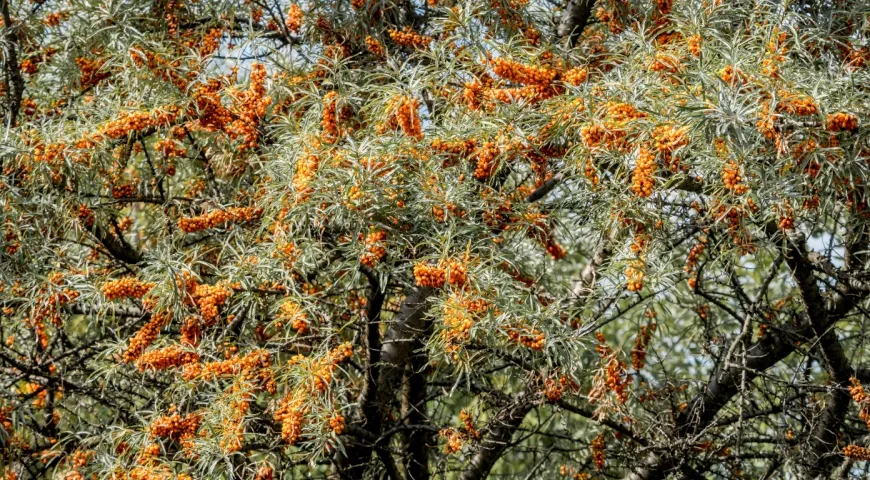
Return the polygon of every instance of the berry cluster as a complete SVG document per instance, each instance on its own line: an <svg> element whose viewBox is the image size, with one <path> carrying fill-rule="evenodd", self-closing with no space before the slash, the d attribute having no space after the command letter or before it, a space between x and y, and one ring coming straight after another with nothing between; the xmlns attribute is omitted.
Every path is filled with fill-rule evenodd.
<svg viewBox="0 0 870 480"><path fill-rule="evenodd" d="M464 286L467 281L467 269L465 264L453 259L449 259L445 261L443 260L436 266L425 262L421 262L416 264L413 271L417 286L436 288L442 288L446 283L458 287Z"/></svg>
<svg viewBox="0 0 870 480"><path fill-rule="evenodd" d="M445 342L445 352L455 356L461 347L468 341L471 328L477 320L491 308L490 302L477 298L473 298L463 293L455 292L449 296L442 309L444 330L440 333Z"/></svg>
<svg viewBox="0 0 870 480"><path fill-rule="evenodd" d="M286 322L289 322L291 328L300 334L304 334L308 332L310 328L310 323L307 316L304 312L299 304L290 300L286 300L280 305L277 317L277 324L279 328Z"/></svg>
<svg viewBox="0 0 870 480"><path fill-rule="evenodd" d="M301 7L297 4L291 4L288 10L285 24L288 31L295 33L299 33L303 23L303 13Z"/></svg>
<svg viewBox="0 0 870 480"><path fill-rule="evenodd" d="M745 194L748 190L748 187L742 183L743 178L740 172L740 168L734 161L730 161L723 166L721 175L725 188L732 191L737 195Z"/></svg>
<svg viewBox="0 0 870 480"><path fill-rule="evenodd" d="M282 425L282 439L290 445L296 444L301 436L304 420L304 416L310 412L309 400L311 396L324 394L332 380L335 371L340 363L352 356L353 350L351 343L344 343L329 352L324 358L312 359L298 355L294 357L288 362L288 366L299 366L308 373L308 378L312 381L307 385L302 385L292 391L281 400L274 414L274 419ZM336 417L331 417L329 424L334 429L339 426ZM340 424L343 431L343 417Z"/></svg>
<svg viewBox="0 0 870 480"><path fill-rule="evenodd" d="M641 259L632 259L629 263L625 270L625 274L627 278L626 289L632 292L637 292L643 289L645 274L645 262Z"/></svg>
<svg viewBox="0 0 870 480"><path fill-rule="evenodd" d="M593 462L595 464L596 470L600 471L604 469L606 465L604 436L600 432L590 444L590 450L592 454Z"/></svg>
<svg viewBox="0 0 870 480"><path fill-rule="evenodd" d="M581 67L576 67L566 71L562 75L562 79L565 83L573 85L578 86L583 83L588 79L588 69Z"/></svg>
<svg viewBox="0 0 870 480"><path fill-rule="evenodd" d="M780 97L775 109L776 113L784 113L799 116L810 116L818 113L818 106L811 97L798 95L785 91L779 91L779 97Z"/></svg>
<svg viewBox="0 0 870 480"><path fill-rule="evenodd" d="M401 129L404 134L410 137L418 139L422 138L422 125L418 113L419 105L419 101L407 96L400 96L391 100L387 108L391 113L384 124L380 125L378 129L380 133Z"/></svg>
<svg viewBox="0 0 870 480"><path fill-rule="evenodd" d="M543 67L526 65L499 57L492 60L493 72L500 77L511 82L528 85L550 86L557 76L557 71Z"/></svg>
<svg viewBox="0 0 870 480"><path fill-rule="evenodd" d="M323 105L321 125L323 131L322 136L324 143L333 143L341 137L342 132L338 124L337 105L338 92L334 91L330 91L323 97Z"/></svg>
<svg viewBox="0 0 870 480"><path fill-rule="evenodd" d="M174 440L182 440L194 437L201 423L201 414L194 413L183 416L174 413L170 415L158 417L149 427L149 433L152 438L164 438Z"/></svg>
<svg viewBox="0 0 870 480"><path fill-rule="evenodd" d="M100 127L98 131L101 134L110 139L119 139L127 137L130 133L143 131L150 128L164 127L173 124L177 119L181 111L179 107L171 105L166 107L156 109L152 111L138 111L122 114L116 119L108 122Z"/></svg>
<svg viewBox="0 0 870 480"><path fill-rule="evenodd" d="M870 428L870 396L865 391L859 380L853 377L850 380L851 385L849 389L849 392L852 398L859 407L859 418L864 421L868 428Z"/></svg>
<svg viewBox="0 0 870 480"><path fill-rule="evenodd" d="M696 271L697 264L706 247L707 241L707 237L702 235L699 238L697 243L689 250L684 270L691 275L687 283L690 289L695 290L697 283Z"/></svg>
<svg viewBox="0 0 870 480"><path fill-rule="evenodd" d="M866 461L870 461L870 448L862 447L854 444L850 444L845 447L842 451L843 455L849 458L857 460Z"/></svg>
<svg viewBox="0 0 870 480"><path fill-rule="evenodd" d="M843 131L854 132L858 130L858 119L854 114L842 112L830 114L826 116L826 129L831 132L839 132Z"/></svg>
<svg viewBox="0 0 870 480"><path fill-rule="evenodd" d="M679 163L673 156L676 150L687 145L688 141L687 132L689 127L676 127L672 125L664 125L656 128L653 133L656 149L660 154L664 165L674 172L679 168Z"/></svg>
<svg viewBox="0 0 870 480"><path fill-rule="evenodd" d="M515 327L507 327L507 334L510 341L524 346L532 350L538 351L543 350L545 345L546 335L542 332L526 325L522 321Z"/></svg>
<svg viewBox="0 0 870 480"><path fill-rule="evenodd" d="M110 281L104 284L101 288L102 292L108 300L115 300L123 298L141 298L149 292L156 284L148 282L143 282L133 277L127 276L119 279Z"/></svg>
<svg viewBox="0 0 870 480"><path fill-rule="evenodd" d="M400 31L393 29L389 30L388 34L395 43L401 46L422 49L427 49L434 39L428 36L418 34L409 27L405 27L404 31Z"/></svg>
<svg viewBox="0 0 870 480"><path fill-rule="evenodd" d="M366 49L375 56L382 57L385 55L385 51L383 45L376 39L368 35L365 40Z"/></svg>
<svg viewBox="0 0 870 480"><path fill-rule="evenodd" d="M259 349L252 351L243 357L235 356L223 361L215 361L202 364L198 363L192 363L185 366L182 377L186 380L210 380L214 378L220 378L240 375L240 380L245 382L252 381L261 389L273 394L277 391L271 368L271 356L267 351Z"/></svg>
<svg viewBox="0 0 870 480"><path fill-rule="evenodd" d="M171 314L167 312L153 313L151 318L131 339L127 348L123 354L124 363L130 363L138 359L147 348L159 335L160 331L171 319Z"/></svg>
<svg viewBox="0 0 870 480"><path fill-rule="evenodd" d="M383 243L387 237L387 232L382 230L376 230L367 234L364 241L366 253L363 254L360 259L360 263L370 268L374 268L386 255L387 251Z"/></svg>
<svg viewBox="0 0 870 480"><path fill-rule="evenodd" d="M696 34L691 36L687 38L687 45L689 50L692 55L699 58L701 54L702 38L700 35Z"/></svg>
<svg viewBox="0 0 870 480"><path fill-rule="evenodd" d="M646 350L656 329L656 323L653 322L648 325L641 326L639 331L636 337L633 349L631 351L632 361L632 365L635 371L638 372L645 366Z"/></svg>
<svg viewBox="0 0 870 480"><path fill-rule="evenodd" d="M197 285L192 296L199 308L203 319L207 325L211 324L217 319L219 307L224 305L233 292L231 288L225 286L220 284L216 285L210 285L205 284L201 285Z"/></svg>
<svg viewBox="0 0 870 480"><path fill-rule="evenodd" d="M648 197L652 194L655 181L654 176L656 169L655 154L645 147L641 147L632 177L632 191L639 197L644 198Z"/></svg>
<svg viewBox="0 0 870 480"><path fill-rule="evenodd" d="M161 371L194 363L198 361L199 357L196 352L188 350L179 344L149 351L142 354L137 361L137 366L140 372L149 371Z"/></svg>
<svg viewBox="0 0 870 480"><path fill-rule="evenodd" d="M320 157L312 154L303 154L297 162L296 169L292 182L294 189L301 200L307 197L311 190L310 185L314 178L319 168L320 162Z"/></svg>
<svg viewBox="0 0 870 480"><path fill-rule="evenodd" d="M199 216L182 218L178 221L178 227L183 231L187 233L191 233L217 227L230 222L239 223L249 222L258 218L263 214L263 209L259 207L233 207L228 209L216 210Z"/></svg>

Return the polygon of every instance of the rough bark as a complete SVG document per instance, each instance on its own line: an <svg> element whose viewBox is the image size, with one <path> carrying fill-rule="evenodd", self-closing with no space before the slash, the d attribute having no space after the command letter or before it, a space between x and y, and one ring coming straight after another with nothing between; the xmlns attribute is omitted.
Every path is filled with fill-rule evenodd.
<svg viewBox="0 0 870 480"><path fill-rule="evenodd" d="M501 410L485 429L479 449L461 475L461 480L479 480L487 477L492 468L509 446L514 433L521 424L528 413L534 408L535 404L528 395L520 395L513 404Z"/></svg>
<svg viewBox="0 0 870 480"><path fill-rule="evenodd" d="M578 40L586 26L590 17L595 0L568 0L563 12L557 32L560 38L568 38L571 46L575 46Z"/></svg>
<svg viewBox="0 0 870 480"><path fill-rule="evenodd" d="M0 14L2 14L3 25L5 65L5 72L8 88L6 99L6 127L14 127L17 123L24 90L24 79L22 75L18 59L18 52L19 48L17 27L13 23L9 9L9 0L0 0Z"/></svg>

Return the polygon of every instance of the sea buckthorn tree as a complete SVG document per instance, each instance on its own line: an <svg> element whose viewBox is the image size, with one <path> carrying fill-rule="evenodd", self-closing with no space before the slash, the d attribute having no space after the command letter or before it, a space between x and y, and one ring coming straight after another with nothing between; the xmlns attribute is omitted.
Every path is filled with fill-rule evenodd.
<svg viewBox="0 0 870 480"><path fill-rule="evenodd" d="M866 345L870 286L867 182L870 178L870 5L861 0L425 0L189 0L0 0L3 138L0 152L0 467L5 479L125 480L322 478L395 480L513 478L858 478L870 459L870 345Z"/></svg>

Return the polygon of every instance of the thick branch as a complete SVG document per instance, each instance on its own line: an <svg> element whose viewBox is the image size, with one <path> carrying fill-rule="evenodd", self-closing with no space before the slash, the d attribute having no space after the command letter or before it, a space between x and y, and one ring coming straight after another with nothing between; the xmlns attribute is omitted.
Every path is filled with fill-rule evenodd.
<svg viewBox="0 0 870 480"><path fill-rule="evenodd" d="M579 38L586 26L590 17L595 0L568 0L562 15L560 23L558 27L557 33L560 38L568 37L571 47L575 46Z"/></svg>
<svg viewBox="0 0 870 480"><path fill-rule="evenodd" d="M513 404L501 410L485 429L479 450L461 475L461 480L480 480L486 478L492 468L508 447L515 431L521 424L528 413L533 409L536 404L528 395L520 395Z"/></svg>

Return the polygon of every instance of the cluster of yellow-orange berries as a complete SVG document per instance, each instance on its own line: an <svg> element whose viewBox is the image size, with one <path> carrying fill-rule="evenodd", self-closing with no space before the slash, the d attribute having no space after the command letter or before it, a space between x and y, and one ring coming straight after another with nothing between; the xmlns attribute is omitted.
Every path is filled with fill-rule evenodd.
<svg viewBox="0 0 870 480"><path fill-rule="evenodd" d="M115 300L123 298L140 298L147 294L156 284L148 282L143 282L133 277L127 276L119 279L110 281L104 284L101 289L103 293L108 300Z"/></svg>
<svg viewBox="0 0 870 480"><path fill-rule="evenodd" d="M691 36L687 38L687 44L690 52L693 56L698 57L701 55L702 37L697 34Z"/></svg>
<svg viewBox="0 0 870 480"><path fill-rule="evenodd" d="M103 125L99 128L99 133L104 135L110 139L116 139L123 138L133 132L139 132L151 128L162 127L170 125L175 122L182 109L176 106L168 106L163 108L159 108L152 111L139 111L123 114L118 118Z"/></svg>
<svg viewBox="0 0 870 480"><path fill-rule="evenodd" d="M287 300L281 304L277 317L277 322L280 328L285 322L289 322L291 328L300 334L304 334L308 332L310 328L310 323L307 316L304 312L299 304L293 301Z"/></svg>
<svg viewBox="0 0 870 480"><path fill-rule="evenodd" d="M515 327L507 327L507 333L509 340L513 342L535 351L543 350L546 343L546 334L537 329L530 327L521 322Z"/></svg>
<svg viewBox="0 0 870 480"><path fill-rule="evenodd" d="M215 210L199 216L181 218L178 222L178 227L183 231L187 233L191 233L217 227L230 222L244 223L257 219L262 215L263 209L259 207L232 207L227 209Z"/></svg>
<svg viewBox="0 0 870 480"><path fill-rule="evenodd" d="M338 124L337 105L337 99L338 95L336 91L330 91L323 97L323 107L321 125L323 132L323 138L325 142L330 143L335 142L342 134L341 130Z"/></svg>
<svg viewBox="0 0 870 480"><path fill-rule="evenodd" d="M223 361L216 361L204 363L192 363L185 366L182 377L186 380L208 380L215 378L240 375L240 381L255 381L260 388L270 393L275 393L276 385L271 370L271 356L267 351L259 349L252 351L243 357L233 356Z"/></svg>
<svg viewBox="0 0 870 480"><path fill-rule="evenodd" d="M643 198L648 197L652 194L655 180L654 176L656 169L655 154L645 147L641 147L632 177L632 191L639 197Z"/></svg>
<svg viewBox="0 0 870 480"><path fill-rule="evenodd" d="M428 36L422 35L415 32L409 27L406 27L402 32L394 29L389 30L388 34L393 41L398 45L421 49L427 49L434 39Z"/></svg>
<svg viewBox="0 0 870 480"><path fill-rule="evenodd" d="M303 13L301 7L297 4L292 4L289 8L287 14L286 21L285 23L288 31L295 33L299 33L302 26L303 20Z"/></svg>
<svg viewBox="0 0 870 480"><path fill-rule="evenodd" d="M445 341L445 351L450 354L456 354L469 337L471 328L476 320L491 307L489 303L483 299L470 297L464 293L454 292L446 301L443 308L443 321L445 328L440 334Z"/></svg>
<svg viewBox="0 0 870 480"><path fill-rule="evenodd" d="M566 71L562 75L562 80L566 83L577 86L585 82L588 78L588 69L581 67L576 67Z"/></svg>
<svg viewBox="0 0 870 480"><path fill-rule="evenodd" d="M590 451L592 452L593 462L597 470L602 471L606 465L605 448L604 436L600 432L599 434L590 444Z"/></svg>
<svg viewBox="0 0 870 480"><path fill-rule="evenodd" d="M738 195L742 195L748 191L748 187L742 183L743 178L740 172L740 168L734 161L730 161L723 166L721 175L725 188L732 191Z"/></svg>
<svg viewBox="0 0 870 480"><path fill-rule="evenodd" d="M870 396L865 391L859 380L853 377L850 380L851 385L849 389L849 392L852 398L859 407L859 418L864 421L868 428L870 428Z"/></svg>
<svg viewBox="0 0 870 480"><path fill-rule="evenodd" d="M368 35L365 40L366 49L371 53L376 56L381 57L385 55L385 51L383 45L376 39Z"/></svg>
<svg viewBox="0 0 870 480"><path fill-rule="evenodd" d="M542 392L547 401L554 403L560 401L567 389L575 389L579 387L575 382L564 375L561 375L556 381L552 378L547 378L544 382L544 386Z"/></svg>
<svg viewBox="0 0 870 480"><path fill-rule="evenodd" d="M240 138L244 140L240 147L240 151L256 148L260 134L258 126L272 100L266 94L265 83L266 73L265 66L261 64L254 64L251 69L249 86L247 90L239 94L236 101L237 113L230 125L223 127L229 137L235 139Z"/></svg>
<svg viewBox="0 0 870 480"><path fill-rule="evenodd" d="M314 178L319 168L320 162L320 157L313 154L303 154L297 162L296 169L292 182L294 188L301 199L305 199L311 191L310 185Z"/></svg>
<svg viewBox="0 0 870 480"><path fill-rule="evenodd" d="M635 371L640 371L645 366L646 350L656 329L657 325L653 322L648 325L641 326L636 338L634 346L631 351L632 361L632 365Z"/></svg>
<svg viewBox="0 0 870 480"><path fill-rule="evenodd" d="M75 58L75 62L81 72L80 81L82 90L87 90L96 85L103 80L110 77L112 73L101 68L106 64L106 59L98 59L83 57Z"/></svg>
<svg viewBox="0 0 870 480"><path fill-rule="evenodd" d="M444 452L449 455L460 451L464 443L469 440L480 440L480 433L475 427L473 418L470 413L463 409L460 413L460 419L463 423L463 427L459 429L451 427L445 428L439 431L439 436L445 439L445 447Z"/></svg>
<svg viewBox="0 0 870 480"><path fill-rule="evenodd" d="M479 147L473 155L476 160L476 166L473 174L476 179L485 180L491 177L495 172L499 165L498 157L501 153L501 149L496 142L488 141Z"/></svg>
<svg viewBox="0 0 870 480"><path fill-rule="evenodd" d="M687 135L688 127L678 127L671 125L664 125L655 128L653 134L657 151L661 154L664 165L675 172L679 167L679 163L673 157L674 152L678 149L687 145L688 141Z"/></svg>
<svg viewBox="0 0 870 480"><path fill-rule="evenodd" d="M858 129L858 118L853 114L842 112L830 114L826 116L826 127L829 132L837 132L846 131L853 132Z"/></svg>
<svg viewBox="0 0 870 480"><path fill-rule="evenodd" d="M160 371L182 366L197 362L200 359L197 353L187 349L180 345L173 345L167 347L149 351L142 354L137 361L137 366L140 371Z"/></svg>
<svg viewBox="0 0 870 480"><path fill-rule="evenodd" d="M184 157L187 155L187 150L183 147L179 146L176 141L169 139L163 139L155 142L154 146L155 150L165 158Z"/></svg>
<svg viewBox="0 0 870 480"><path fill-rule="evenodd" d="M379 133L400 129L407 136L418 139L422 138L422 125L418 113L419 101L409 96L398 96L390 101L387 110L391 112L385 123L379 126Z"/></svg>
<svg viewBox="0 0 870 480"><path fill-rule="evenodd" d="M790 230L794 229L794 212L787 199L782 205L774 205L774 211L779 214L778 227L783 230Z"/></svg>
<svg viewBox="0 0 870 480"><path fill-rule="evenodd" d="M799 116L810 116L818 113L818 106L811 97L794 94L786 91L779 91L780 98L775 110L778 113L784 113Z"/></svg>
<svg viewBox="0 0 870 480"><path fill-rule="evenodd" d="M194 437L201 423L201 415L197 413L188 414L183 416L175 413L165 416L159 417L149 426L149 433L152 438L163 438L175 440L182 440Z"/></svg>
<svg viewBox="0 0 870 480"><path fill-rule="evenodd" d="M866 461L870 461L870 448L863 447L856 445L847 445L842 451L843 455L847 457L852 459Z"/></svg>
<svg viewBox="0 0 870 480"><path fill-rule="evenodd" d="M370 268L375 267L386 255L387 251L383 243L387 237L387 232L382 230L376 230L367 234L364 241L366 252L360 257L360 263Z"/></svg>
<svg viewBox="0 0 870 480"><path fill-rule="evenodd" d="M530 66L499 57L492 60L493 72L500 77L515 83L548 86L557 78L557 71L544 67Z"/></svg>
<svg viewBox="0 0 870 480"><path fill-rule="evenodd" d="M147 348L159 335L160 330L171 320L171 314L164 312L153 313L150 319L134 336L129 342L128 347L123 354L124 363L130 363L138 359Z"/></svg>
<svg viewBox="0 0 870 480"><path fill-rule="evenodd" d="M583 472L578 472L572 467L563 464L560 467L560 475L564 477L570 477L574 480L590 480L590 474Z"/></svg>
<svg viewBox="0 0 870 480"><path fill-rule="evenodd" d="M693 290L697 287L697 278L695 272L696 267L698 262L706 247L707 237L702 235L698 240L698 242L689 250L684 269L690 276L688 283L689 288Z"/></svg>
<svg viewBox="0 0 870 480"><path fill-rule="evenodd" d="M204 284L196 286L192 296L199 308L203 319L207 324L211 324L217 317L219 308L224 305L233 292L231 288L225 286L220 284L216 285L210 285Z"/></svg>
<svg viewBox="0 0 870 480"><path fill-rule="evenodd" d="M451 285L459 287L464 286L467 280L467 270L465 264L456 260L450 259L445 262L442 260L437 266L426 262L417 263L414 268L413 273L418 286L437 288L442 288L447 282Z"/></svg>
<svg viewBox="0 0 870 480"><path fill-rule="evenodd" d="M625 274L627 279L626 284L626 289L632 292L637 292L643 289L645 274L645 262L639 258L630 260L625 270Z"/></svg>
<svg viewBox="0 0 870 480"><path fill-rule="evenodd" d="M344 343L329 352L326 357L314 360L298 355L294 357L288 362L288 366L294 366L298 365L306 369L313 383L307 385L303 385L292 391L281 400L274 414L275 420L281 424L282 428L281 436L284 441L291 445L295 444L301 436L305 416L311 409L305 402L313 395L321 395L326 391L339 364L352 356L353 351L351 343ZM331 417L329 421L330 427L334 432L339 433L344 429L344 418L339 415Z"/></svg>
<svg viewBox="0 0 870 480"><path fill-rule="evenodd" d="M618 358L616 353L607 345L604 335L600 332L596 332L595 336L597 340L596 350L601 358L607 360L607 365L603 372L603 379L601 374L596 375L596 377L593 381L593 387L589 394L590 401L594 402L601 398L606 391L610 391L615 394L619 403L624 404L628 398L628 381L624 362Z"/></svg>

